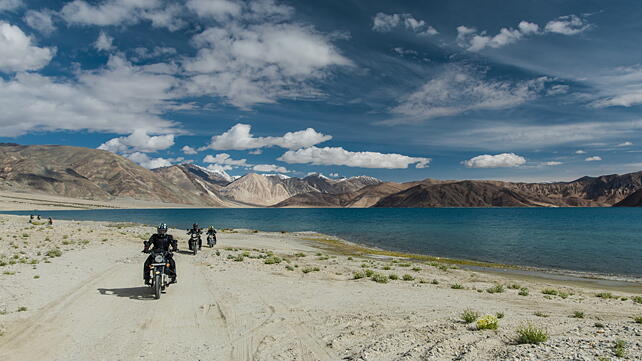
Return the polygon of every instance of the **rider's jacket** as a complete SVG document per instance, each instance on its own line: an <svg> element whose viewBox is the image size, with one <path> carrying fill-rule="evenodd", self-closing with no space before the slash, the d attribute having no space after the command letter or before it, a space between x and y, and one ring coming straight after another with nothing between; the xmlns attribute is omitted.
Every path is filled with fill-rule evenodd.
<svg viewBox="0 0 642 361"><path fill-rule="evenodd" d="M152 249L158 251L169 251L171 247L175 252L177 249L177 242L172 235L166 234L153 234L148 241L144 242L145 251L148 251L150 246L152 246Z"/></svg>
<svg viewBox="0 0 642 361"><path fill-rule="evenodd" d="M208 229L207 231L207 235L215 235L217 233L215 229L211 228L213 229Z"/></svg>
<svg viewBox="0 0 642 361"><path fill-rule="evenodd" d="M194 229L196 228L191 228L193 229L188 230L188 234L190 235L195 234L193 235L198 235L202 234L202 230L200 228Z"/></svg>

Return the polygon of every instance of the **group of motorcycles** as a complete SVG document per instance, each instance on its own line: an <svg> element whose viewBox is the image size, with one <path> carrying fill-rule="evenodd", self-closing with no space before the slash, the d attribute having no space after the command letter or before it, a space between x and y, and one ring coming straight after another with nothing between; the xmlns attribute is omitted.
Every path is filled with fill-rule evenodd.
<svg viewBox="0 0 642 361"><path fill-rule="evenodd" d="M154 291L154 295L156 299L159 299L171 282L167 271L170 266L170 262L171 253L167 251L158 251L152 250L151 255L153 262L149 265L152 270L151 287ZM196 255L201 246L202 242L201 236L202 230L196 227L187 231L190 237L188 244L190 250ZM207 245L211 248L215 246L217 242L216 235L216 231L210 228L211 232L208 230L207 241Z"/></svg>

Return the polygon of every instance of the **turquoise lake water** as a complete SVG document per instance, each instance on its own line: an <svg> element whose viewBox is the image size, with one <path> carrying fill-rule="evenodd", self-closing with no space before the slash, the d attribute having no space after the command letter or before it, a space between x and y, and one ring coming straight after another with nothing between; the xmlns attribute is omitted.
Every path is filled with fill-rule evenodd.
<svg viewBox="0 0 642 361"><path fill-rule="evenodd" d="M538 267L623 275L642 276L642 208L461 208L399 209L386 208L382 209L166 209L122 210L43 211L41 215L61 219L136 222L153 225L166 221L170 227L187 228L196 221L202 228L210 224L217 228L245 228L269 231L315 231L341 237L350 241L386 249L445 257ZM12 214L29 214L33 212L2 212ZM184 241L184 233L177 237Z"/></svg>

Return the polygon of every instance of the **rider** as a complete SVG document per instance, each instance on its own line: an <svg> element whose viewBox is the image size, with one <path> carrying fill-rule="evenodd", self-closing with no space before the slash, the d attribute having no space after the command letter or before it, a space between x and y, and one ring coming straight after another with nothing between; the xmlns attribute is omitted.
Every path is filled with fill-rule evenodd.
<svg viewBox="0 0 642 361"><path fill-rule="evenodd" d="M213 239L215 243L216 241L216 233L217 233L213 226L210 225L208 228L207 232L207 236L211 236Z"/></svg>
<svg viewBox="0 0 642 361"><path fill-rule="evenodd" d="M197 223L194 223L192 229L188 230L187 234L190 235L196 235L198 238L198 243L199 251L202 247L202 240L200 235L202 234L202 230L199 228Z"/></svg>
<svg viewBox="0 0 642 361"><path fill-rule="evenodd" d="M153 251L167 252L167 260L170 265L168 274L171 278L171 283L176 283L176 267L172 252L178 251L178 247L177 242L172 235L167 234L167 226L165 223L161 223L157 229L157 233L152 235L148 241L144 242L144 253L150 253L149 247L152 246ZM151 285L150 266L153 261L153 257L151 254L145 262L144 267L143 274L146 285Z"/></svg>

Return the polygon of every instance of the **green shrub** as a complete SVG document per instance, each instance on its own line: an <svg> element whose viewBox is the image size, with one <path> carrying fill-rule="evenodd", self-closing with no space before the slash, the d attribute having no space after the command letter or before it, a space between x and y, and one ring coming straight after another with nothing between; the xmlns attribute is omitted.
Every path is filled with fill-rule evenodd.
<svg viewBox="0 0 642 361"><path fill-rule="evenodd" d="M294 267L290 266L291 265L286 265L286 266L285 268L289 271L294 271Z"/></svg>
<svg viewBox="0 0 642 361"><path fill-rule="evenodd" d="M280 257L274 256L270 256L272 257L269 257L264 260L264 264L278 264L282 262L282 260Z"/></svg>
<svg viewBox="0 0 642 361"><path fill-rule="evenodd" d="M539 317L543 317L544 318L549 317L549 315L545 313L540 311L536 311L535 313L534 311L534 315Z"/></svg>
<svg viewBox="0 0 642 361"><path fill-rule="evenodd" d="M613 295L609 292L603 292L596 294L596 297L605 299L609 299L613 298Z"/></svg>
<svg viewBox="0 0 642 361"><path fill-rule="evenodd" d="M370 269L366 269L364 272L366 277L371 277L375 273L374 271Z"/></svg>
<svg viewBox="0 0 642 361"><path fill-rule="evenodd" d="M439 283L439 281L435 279L434 278L431 282L431 284L436 285L440 284Z"/></svg>
<svg viewBox="0 0 642 361"><path fill-rule="evenodd" d="M550 288L548 289L543 289L542 292L543 294L548 295L558 295L558 291L554 289L550 289Z"/></svg>
<svg viewBox="0 0 642 361"><path fill-rule="evenodd" d="M366 277L366 276L365 272L358 271L353 273L353 279L361 279Z"/></svg>
<svg viewBox="0 0 642 361"><path fill-rule="evenodd" d="M504 291L504 286L500 284L498 284L494 286L490 288L489 288L486 290L487 292L492 294L495 293L503 293Z"/></svg>
<svg viewBox="0 0 642 361"><path fill-rule="evenodd" d="M635 303L642 304L642 296L636 296L632 297L632 299Z"/></svg>
<svg viewBox="0 0 642 361"><path fill-rule="evenodd" d="M517 284L512 284L507 287L510 289L520 289L522 288L521 285Z"/></svg>
<svg viewBox="0 0 642 361"><path fill-rule="evenodd" d="M391 270L392 268L391 266L387 265L386 265L381 268L384 270Z"/></svg>
<svg viewBox="0 0 642 361"><path fill-rule="evenodd" d="M298 252L297 254L296 252L294 256L297 257L306 257L306 254L301 252Z"/></svg>
<svg viewBox="0 0 642 361"><path fill-rule="evenodd" d="M452 285L451 284L451 289L464 289L464 286L460 284L456 283Z"/></svg>
<svg viewBox="0 0 642 361"><path fill-rule="evenodd" d="M233 257L232 258L233 261L238 262L243 262L245 257L244 256L243 254L239 254Z"/></svg>
<svg viewBox="0 0 642 361"><path fill-rule="evenodd" d="M504 318L504 313L502 312L497 312L496 315L497 318L500 319Z"/></svg>
<svg viewBox="0 0 642 361"><path fill-rule="evenodd" d="M62 255L62 251L59 249L52 249L54 250L49 250L45 255L50 258L60 257Z"/></svg>
<svg viewBox="0 0 642 361"><path fill-rule="evenodd" d="M418 272L422 270L420 267L413 267L412 270L416 272Z"/></svg>
<svg viewBox="0 0 642 361"><path fill-rule="evenodd" d="M354 258L350 256L346 258L348 259L346 260L348 260L352 261L353 259Z"/></svg>
<svg viewBox="0 0 642 361"><path fill-rule="evenodd" d="M34 274L33 279L38 279L41 277L39 275L35 275Z"/></svg>
<svg viewBox="0 0 642 361"><path fill-rule="evenodd" d="M376 282L379 283L387 283L389 278L387 275L379 273L374 273L371 279Z"/></svg>
<svg viewBox="0 0 642 361"><path fill-rule="evenodd" d="M627 345L625 341L623 340L617 340L615 343L614 348L614 352L615 356L620 357L625 357L626 353L626 349Z"/></svg>
<svg viewBox="0 0 642 361"><path fill-rule="evenodd" d="M391 274L387 277L391 280L398 280L399 278L399 276L398 275L393 273L394 274Z"/></svg>
<svg viewBox="0 0 642 361"><path fill-rule="evenodd" d="M636 323L641 324L642 324L642 315L638 316L634 316L633 319Z"/></svg>
<svg viewBox="0 0 642 361"><path fill-rule="evenodd" d="M531 324L526 324L528 325L520 326L517 330L517 335L516 342L519 344L538 344L544 342L548 340L548 334L545 330L537 328Z"/></svg>
<svg viewBox="0 0 642 361"><path fill-rule="evenodd" d="M479 313L469 308L465 309L460 315L460 317L465 323L469 323L468 324L473 322L479 318Z"/></svg>
<svg viewBox="0 0 642 361"><path fill-rule="evenodd" d="M28 308L24 306L22 306L18 308L17 311L18 312L24 312L28 310Z"/></svg>
<svg viewBox="0 0 642 361"><path fill-rule="evenodd" d="M312 272L316 272L320 271L319 267L304 267L302 270L303 273L306 274Z"/></svg>
<svg viewBox="0 0 642 361"><path fill-rule="evenodd" d="M528 296L529 294L529 292L528 288L522 287L518 293L518 295L523 296Z"/></svg>
<svg viewBox="0 0 642 361"><path fill-rule="evenodd" d="M412 275L408 274L404 274L402 277L403 280L406 281L413 281L414 279L414 277Z"/></svg>
<svg viewBox="0 0 642 361"><path fill-rule="evenodd" d="M486 315L477 320L476 325L478 330L484 330L488 329L493 330L497 329L499 325L499 321L496 316L490 315Z"/></svg>
<svg viewBox="0 0 642 361"><path fill-rule="evenodd" d="M574 311L573 315L570 317L577 318L584 318L584 316L585 316L583 311Z"/></svg>
<svg viewBox="0 0 642 361"><path fill-rule="evenodd" d="M601 322L596 322L595 324L594 322L594 327L599 328L603 328L605 327L604 324L600 323Z"/></svg>

